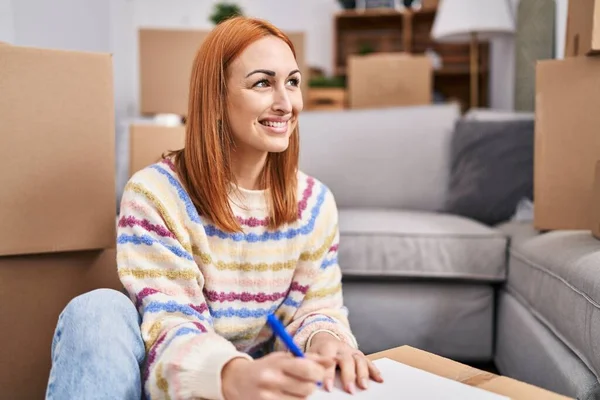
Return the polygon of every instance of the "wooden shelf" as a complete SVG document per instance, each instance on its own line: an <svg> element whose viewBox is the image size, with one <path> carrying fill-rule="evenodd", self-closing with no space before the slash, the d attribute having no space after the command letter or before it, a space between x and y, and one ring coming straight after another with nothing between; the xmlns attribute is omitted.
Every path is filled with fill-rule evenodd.
<svg viewBox="0 0 600 400"><path fill-rule="evenodd" d="M335 14L334 19L334 62L333 69L336 75L345 76L347 59L351 55L360 54L368 50L375 53L382 52L402 52L412 54L422 54L429 50L438 54L442 62L442 69L434 72L434 90L446 98L459 99L464 110L469 107L470 67L470 49L468 44L449 44L436 42L431 39L431 31L437 10L436 8L400 11L388 8L378 8L361 11L353 10L345 10ZM489 65L489 44L484 42L480 44L479 74L480 78L480 107L487 107Z"/></svg>

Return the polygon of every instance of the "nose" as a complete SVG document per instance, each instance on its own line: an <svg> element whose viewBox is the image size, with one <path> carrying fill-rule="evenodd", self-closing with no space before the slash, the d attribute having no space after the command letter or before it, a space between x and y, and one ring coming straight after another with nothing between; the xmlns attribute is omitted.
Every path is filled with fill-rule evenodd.
<svg viewBox="0 0 600 400"><path fill-rule="evenodd" d="M280 112L284 114L288 114L292 112L292 105L289 94L286 88L282 87L274 91L273 105L272 107L274 111Z"/></svg>

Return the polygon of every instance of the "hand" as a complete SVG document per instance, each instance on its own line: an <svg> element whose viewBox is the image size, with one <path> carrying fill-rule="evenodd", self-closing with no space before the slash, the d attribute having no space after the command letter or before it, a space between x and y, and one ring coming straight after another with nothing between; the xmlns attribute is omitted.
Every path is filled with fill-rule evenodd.
<svg viewBox="0 0 600 400"><path fill-rule="evenodd" d="M335 358L336 362L340 369L341 380L344 388L349 393L354 394L357 386L363 389L368 389L369 377L379 383L383 382L380 372L372 362L360 351L339 340L332 335L326 332L318 332L312 339L310 347L307 351L307 354L318 354L327 358ZM327 391L331 391L335 377L336 365L326 370L324 386Z"/></svg>
<svg viewBox="0 0 600 400"><path fill-rule="evenodd" d="M250 361L243 358L236 358L227 363L222 370L222 380L223 394L226 400L250 399L263 400L279 400L305 399L317 389L317 383L323 381L326 370L335 367L335 360L314 354L308 355L304 358L298 358L286 352L275 352L256 360Z"/></svg>

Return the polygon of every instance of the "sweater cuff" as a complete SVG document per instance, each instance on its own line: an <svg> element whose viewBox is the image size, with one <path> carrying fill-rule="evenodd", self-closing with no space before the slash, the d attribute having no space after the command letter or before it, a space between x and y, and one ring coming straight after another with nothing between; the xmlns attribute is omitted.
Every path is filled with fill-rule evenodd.
<svg viewBox="0 0 600 400"><path fill-rule="evenodd" d="M249 355L238 351L232 346L224 346L220 349L218 343L211 348L208 346L199 346L193 349L185 358L196 365L196 373L188 374L181 374L181 379L180 383L182 388L191 388L189 396L193 398L202 398L212 400L224 400L222 388L222 371L224 366L230 361L236 358L244 358L250 361L254 360Z"/></svg>

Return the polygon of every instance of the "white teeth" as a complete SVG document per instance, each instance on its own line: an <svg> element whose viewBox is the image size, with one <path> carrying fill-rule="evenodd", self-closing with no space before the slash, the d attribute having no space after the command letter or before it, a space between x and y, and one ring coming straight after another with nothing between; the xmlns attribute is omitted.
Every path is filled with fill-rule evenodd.
<svg viewBox="0 0 600 400"><path fill-rule="evenodd" d="M283 122L265 121L260 122L264 125L271 127L282 128L286 126L287 122Z"/></svg>

